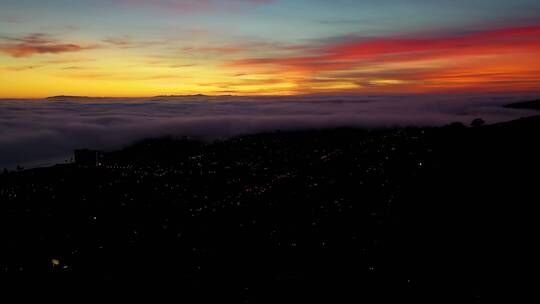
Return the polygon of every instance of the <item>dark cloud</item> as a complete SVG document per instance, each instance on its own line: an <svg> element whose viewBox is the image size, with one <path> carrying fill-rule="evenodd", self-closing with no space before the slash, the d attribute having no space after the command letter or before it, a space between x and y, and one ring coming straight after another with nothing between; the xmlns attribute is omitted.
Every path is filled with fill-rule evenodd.
<svg viewBox="0 0 540 304"><path fill-rule="evenodd" d="M165 46L175 41L173 39L169 40L168 39L154 40L145 40L135 39L128 35L123 35L121 36L116 36L107 38L102 40L104 43L117 48L123 49L142 48L146 48L156 46Z"/></svg>
<svg viewBox="0 0 540 304"><path fill-rule="evenodd" d="M18 24L22 22L22 20L21 18L16 16L12 16L0 15L0 23L5 23Z"/></svg>
<svg viewBox="0 0 540 304"><path fill-rule="evenodd" d="M41 162L60 161L71 154L72 149L86 147L102 149L116 148L136 140L165 135L188 135L204 137L209 139L270 130L348 126L375 127L417 125L441 125L456 121L467 123L479 116L491 123L513 119L531 114L525 111L505 109L499 105L535 96L500 96L496 99L484 95L422 96L410 96L326 97L307 96L299 97L194 97L126 99L28 100L0 100L0 166L13 166L17 164L35 164Z"/></svg>
<svg viewBox="0 0 540 304"><path fill-rule="evenodd" d="M275 2L278 0L184 0L180 1L176 0L156 0L152 1L138 0L120 0L124 5L128 5L132 7L152 7L174 12L187 12L192 13L197 12L220 11L235 11L243 9L247 7L251 7L270 4Z"/></svg>
<svg viewBox="0 0 540 304"><path fill-rule="evenodd" d="M32 70L37 69L43 66L39 65L34 65L32 66L15 66L7 67L6 70L11 71L16 71L14 72L23 71Z"/></svg>

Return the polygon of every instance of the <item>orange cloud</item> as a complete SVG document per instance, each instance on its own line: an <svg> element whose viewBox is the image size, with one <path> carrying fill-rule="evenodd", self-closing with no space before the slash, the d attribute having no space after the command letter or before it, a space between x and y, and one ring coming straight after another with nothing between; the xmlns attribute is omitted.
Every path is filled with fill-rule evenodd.
<svg viewBox="0 0 540 304"><path fill-rule="evenodd" d="M6 43L0 43L0 52L4 53L16 58L29 57L38 54L56 54L70 52L78 52L89 49L96 48L96 46L82 46L77 44L67 43L63 43L50 38L43 34L33 34L22 38L2 37L4 41L10 41Z"/></svg>

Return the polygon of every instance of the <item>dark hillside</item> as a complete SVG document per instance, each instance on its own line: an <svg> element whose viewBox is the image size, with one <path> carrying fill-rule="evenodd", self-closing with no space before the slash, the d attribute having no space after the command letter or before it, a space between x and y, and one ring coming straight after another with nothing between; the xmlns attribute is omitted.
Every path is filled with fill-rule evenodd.
<svg viewBox="0 0 540 304"><path fill-rule="evenodd" d="M467 127L457 124L441 128L413 128L382 130L337 129L266 133L206 144L186 139L165 138L144 141L121 151L105 154L102 167L66 165L0 175L0 240L3 246L0 256L0 272L13 282L46 281L61 284L77 282L108 282L112 284L159 285L179 293L226 300L275 303L326 299L330 302L351 297L370 302L393 300L438 303L445 301L480 302L508 291L514 284L524 289L520 279L532 260L538 191L540 116L491 126Z"/></svg>

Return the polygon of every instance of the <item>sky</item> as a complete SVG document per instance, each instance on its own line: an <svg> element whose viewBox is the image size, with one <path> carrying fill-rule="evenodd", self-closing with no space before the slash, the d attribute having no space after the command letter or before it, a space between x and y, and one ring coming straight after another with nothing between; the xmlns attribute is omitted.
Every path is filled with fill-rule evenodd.
<svg viewBox="0 0 540 304"><path fill-rule="evenodd" d="M77 0L0 0L0 98L40 98L57 95L128 97L201 94L218 95L386 94L423 93L528 92L540 89L540 0L395 0L375 1L353 0Z"/></svg>

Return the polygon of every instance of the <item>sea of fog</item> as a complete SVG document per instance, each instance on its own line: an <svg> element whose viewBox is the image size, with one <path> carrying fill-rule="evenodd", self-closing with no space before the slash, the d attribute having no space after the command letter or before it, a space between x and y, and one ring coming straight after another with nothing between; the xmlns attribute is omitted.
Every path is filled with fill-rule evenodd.
<svg viewBox="0 0 540 304"><path fill-rule="evenodd" d="M65 98L34 100L0 100L0 167L12 168L18 164L28 167L51 165L71 157L72 150L78 148L115 149L141 139L169 135L178 136L187 135L213 139L264 131L347 126L367 127L371 128L401 126L437 126L455 122L468 123L479 116L489 123L507 121L536 114L530 111L503 108L502 104L538 98L540 94L459 95L355 96L340 97L334 96L270 97L203 97L107 98Z"/></svg>

